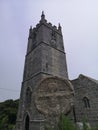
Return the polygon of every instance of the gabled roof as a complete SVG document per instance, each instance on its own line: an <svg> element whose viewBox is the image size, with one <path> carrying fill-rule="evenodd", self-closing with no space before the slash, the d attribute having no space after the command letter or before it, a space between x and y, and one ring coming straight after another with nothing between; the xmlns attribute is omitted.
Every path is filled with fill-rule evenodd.
<svg viewBox="0 0 98 130"><path fill-rule="evenodd" d="M98 84L98 80L92 78L82 74L80 74L78 78L71 80L69 80L73 82L78 80L82 78L85 78L97 84Z"/></svg>
<svg viewBox="0 0 98 130"><path fill-rule="evenodd" d="M88 79L97 84L98 84L98 80L96 80L90 77L86 76L82 74L80 74L78 78L82 78L83 77Z"/></svg>

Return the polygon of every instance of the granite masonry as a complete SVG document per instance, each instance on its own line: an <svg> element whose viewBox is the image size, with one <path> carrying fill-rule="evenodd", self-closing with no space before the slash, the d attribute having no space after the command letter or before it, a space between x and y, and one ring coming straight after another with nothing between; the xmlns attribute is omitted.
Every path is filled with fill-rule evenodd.
<svg viewBox="0 0 98 130"><path fill-rule="evenodd" d="M75 117L77 122L82 122L80 121L84 118L87 120L85 121L91 124L89 125L95 126L98 122L98 80L95 80L91 78L81 74L77 79L71 81L72 85L73 83L75 93L74 100L75 113Z"/></svg>
<svg viewBox="0 0 98 130"><path fill-rule="evenodd" d="M64 113L64 114L69 116L73 121L77 122L81 122L81 121L84 115L85 117L87 122L88 122L92 125L94 125L97 121L98 123L98 81L83 75L80 75L79 78L71 81L69 80L68 75L66 57L66 52L65 54L64 48L62 30L60 25L59 23L58 27L54 26L50 23L48 23L43 12L42 11L41 19L35 28L30 27L29 31L28 44L27 51L25 59L24 71L23 80L21 88L20 100L16 123L15 130L44 130L44 128L46 121L45 113L48 113L48 115L52 115L50 114L57 111L60 113L60 110L66 113ZM51 107L50 107L48 111L49 102ZM60 107L63 106L62 108Z"/></svg>

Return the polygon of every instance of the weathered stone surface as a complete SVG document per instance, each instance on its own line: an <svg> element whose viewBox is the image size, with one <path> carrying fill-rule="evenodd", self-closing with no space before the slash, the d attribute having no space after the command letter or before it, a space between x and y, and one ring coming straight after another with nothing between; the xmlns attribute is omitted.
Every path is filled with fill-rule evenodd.
<svg viewBox="0 0 98 130"><path fill-rule="evenodd" d="M96 125L98 121L98 81L93 79L81 74L77 79L71 81L72 85L73 84L75 92L74 102L75 110L76 121L78 122L82 122L82 118L85 117L86 121L89 123L91 124L89 125L95 126L96 126ZM86 98L87 99L86 101L82 99Z"/></svg>
<svg viewBox="0 0 98 130"><path fill-rule="evenodd" d="M59 77L68 79L67 65L66 60L66 55L64 51L64 47L62 33L60 28L53 27L51 24L47 23L48 22L44 19L41 19L39 23L40 24L37 24L35 28L30 27L28 41L28 45L27 52L26 56L24 69L24 73L21 91L20 99L20 103L17 117L16 130L28 130L26 129L33 130L44 130L44 123L45 118L43 114L41 114L35 106L34 103L34 96L33 94L34 90L43 79L50 76L57 76ZM55 45L51 43L51 39L55 41ZM27 103L28 100L26 99L30 99L29 103ZM28 95L28 91L29 89L29 93Z"/></svg>
<svg viewBox="0 0 98 130"><path fill-rule="evenodd" d="M66 114L70 111L73 104L73 100L74 92L73 87L69 81L65 79L63 79L56 77L48 77L41 81L37 88L36 90L35 88L35 94L34 92L35 98L35 104L38 110L39 111L45 115L45 116L49 116L53 115L56 116L60 114L60 113L64 113Z"/></svg>
<svg viewBox="0 0 98 130"><path fill-rule="evenodd" d="M44 114L45 115L52 118L49 119L50 121L53 118L54 121L51 123L55 122L56 118L55 118L60 112L64 112L65 114L71 109L73 93L73 89L72 86L68 80L68 75L66 59L66 52L65 54L61 28L60 26L57 28L50 23L47 23L47 21L43 15L42 16L40 22L36 26L34 29L30 28L28 40L28 45L24 69L24 73L21 91L20 98L19 111L18 109L16 128L15 130L26 130L27 126L29 130L44 130L44 126L45 120ZM75 92L74 103L74 110L73 115L67 114L74 118L76 122L81 122L83 115L84 115L89 123L94 125L98 120L98 80L94 80L90 78L86 77L82 75L78 79L71 81L74 87ZM84 97L88 98L89 104L87 101L83 102ZM43 79L51 76L58 76L56 77L49 78L47 79ZM28 89L30 94L30 95L26 93ZM35 89L36 89L36 93L33 93ZM30 99L29 103L27 103L28 99ZM66 80L64 80L60 78L64 78ZM84 107L87 106L88 104L88 107Z"/></svg>

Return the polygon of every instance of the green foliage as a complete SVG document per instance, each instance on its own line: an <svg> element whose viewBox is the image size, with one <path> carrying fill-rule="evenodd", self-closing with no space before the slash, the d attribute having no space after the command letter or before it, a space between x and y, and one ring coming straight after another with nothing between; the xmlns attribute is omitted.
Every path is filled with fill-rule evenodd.
<svg viewBox="0 0 98 130"><path fill-rule="evenodd" d="M66 117L65 116L64 114L61 114L57 125L59 127L56 129L54 128L53 130L77 130L74 123L72 122ZM51 128L45 127L45 130L52 130Z"/></svg>
<svg viewBox="0 0 98 130"><path fill-rule="evenodd" d="M45 126L45 130L52 130L50 128L46 127Z"/></svg>
<svg viewBox="0 0 98 130"><path fill-rule="evenodd" d="M83 121L83 130L89 130L87 125L86 122L85 118L84 117L82 123Z"/></svg>
<svg viewBox="0 0 98 130"><path fill-rule="evenodd" d="M66 118L64 114L61 114L58 124L58 129L53 129L56 130L78 130L73 122L71 122L67 117ZM83 125L83 129L81 130L98 130L98 125L97 123L96 128L88 128L88 126L87 126L85 118L83 118L83 123L82 121ZM46 127L45 130L51 130L51 129Z"/></svg>
<svg viewBox="0 0 98 130"><path fill-rule="evenodd" d="M89 130L98 130L98 124L96 124L96 128L92 128Z"/></svg>
<svg viewBox="0 0 98 130"><path fill-rule="evenodd" d="M19 100L14 100L16 101L11 100L7 100L4 102L0 103L0 130L12 130L13 126L14 126L16 121L16 117L17 113Z"/></svg>
<svg viewBox="0 0 98 130"><path fill-rule="evenodd" d="M61 114L58 125L59 129L60 130L76 130L76 128L74 124L67 118L66 118L64 114Z"/></svg>
<svg viewBox="0 0 98 130"><path fill-rule="evenodd" d="M12 130L15 125L17 112L18 108L19 100L14 100L16 101L11 100L7 100L7 101L0 103L0 130ZM53 129L56 130L77 130L74 123L72 122L66 117L65 116L64 114L60 114L62 115L60 116L58 124L57 123L58 129ZM88 129L87 125L86 124L85 118L83 118L83 130L98 130L98 125L97 123L96 128L94 128ZM51 130L51 128L45 127L45 130Z"/></svg>

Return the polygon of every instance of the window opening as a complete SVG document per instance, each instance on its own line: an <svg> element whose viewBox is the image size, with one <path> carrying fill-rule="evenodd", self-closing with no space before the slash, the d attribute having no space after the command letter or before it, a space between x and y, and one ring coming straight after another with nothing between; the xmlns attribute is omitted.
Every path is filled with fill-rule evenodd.
<svg viewBox="0 0 98 130"><path fill-rule="evenodd" d="M90 108L90 103L88 98L86 97L84 97L83 100L85 108Z"/></svg>

